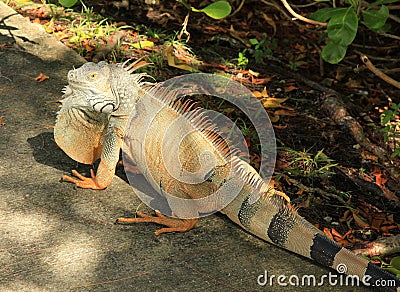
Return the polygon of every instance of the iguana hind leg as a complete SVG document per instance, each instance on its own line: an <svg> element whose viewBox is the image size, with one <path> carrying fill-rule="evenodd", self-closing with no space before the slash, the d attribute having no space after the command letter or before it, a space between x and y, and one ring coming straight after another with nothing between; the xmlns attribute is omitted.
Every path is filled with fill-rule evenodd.
<svg viewBox="0 0 400 292"><path fill-rule="evenodd" d="M118 218L116 223L144 223L142 222L149 223L156 223L161 225L168 226L157 230L155 232L156 237L163 233L174 232L186 232L192 229L196 224L199 218L189 219L181 219L169 217L164 215L156 210L155 212L156 216L148 215L140 211L135 212L140 218Z"/></svg>

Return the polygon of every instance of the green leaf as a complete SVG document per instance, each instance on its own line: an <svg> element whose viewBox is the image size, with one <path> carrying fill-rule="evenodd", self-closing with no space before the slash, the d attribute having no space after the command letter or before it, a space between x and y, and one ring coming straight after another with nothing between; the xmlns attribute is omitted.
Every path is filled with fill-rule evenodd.
<svg viewBox="0 0 400 292"><path fill-rule="evenodd" d="M390 262L390 265L395 268L398 269L400 269L400 256L398 256L394 257Z"/></svg>
<svg viewBox="0 0 400 292"><path fill-rule="evenodd" d="M369 9L367 9L362 11L363 20L363 24L365 24L369 29L374 30L380 29L386 22L387 19L389 15L389 9L385 6L383 4L379 10Z"/></svg>
<svg viewBox="0 0 400 292"><path fill-rule="evenodd" d="M317 21L324 22L326 21L333 16L337 14L338 15L342 15L344 11L345 11L349 8L337 8L329 7L327 8L323 8L316 11L312 14L311 14L310 18Z"/></svg>
<svg viewBox="0 0 400 292"><path fill-rule="evenodd" d="M328 23L327 29L328 31L328 36L331 41L338 43L344 46L347 46L351 44L356 36L357 31L358 27L358 18L353 8L349 6L349 8L342 10L337 10Z"/></svg>
<svg viewBox="0 0 400 292"><path fill-rule="evenodd" d="M202 12L206 14L210 17L216 19L221 19L227 17L231 12L231 8L230 4L226 1L218 1L209 5L204 8L199 10L194 8L192 8L193 11L198 12Z"/></svg>
<svg viewBox="0 0 400 292"><path fill-rule="evenodd" d="M313 13L310 17L312 19L321 22L325 22L329 19L336 13L341 10L346 10L346 8L322 8Z"/></svg>
<svg viewBox="0 0 400 292"><path fill-rule="evenodd" d="M346 55L347 47L339 43L336 43L332 41L330 41L322 50L322 58L329 63L334 64L336 64L340 62L344 57Z"/></svg>
<svg viewBox="0 0 400 292"><path fill-rule="evenodd" d="M129 44L133 47L137 49L140 49L144 47L152 47L154 46L154 42L145 40L142 41L140 41L135 43Z"/></svg>
<svg viewBox="0 0 400 292"><path fill-rule="evenodd" d="M253 38L251 39L249 39L249 43L252 45L256 45L260 43L259 42L257 39Z"/></svg>
<svg viewBox="0 0 400 292"><path fill-rule="evenodd" d="M73 6L79 1L77 0L58 0L59 3L63 6L68 8Z"/></svg>
<svg viewBox="0 0 400 292"><path fill-rule="evenodd" d="M345 2L347 2L354 8L352 9L356 9L358 5L358 2L360 1L356 0L348 0Z"/></svg>
<svg viewBox="0 0 400 292"><path fill-rule="evenodd" d="M376 1L369 5L370 7L377 6L384 4L388 4L398 2L400 2L399 0L380 0Z"/></svg>

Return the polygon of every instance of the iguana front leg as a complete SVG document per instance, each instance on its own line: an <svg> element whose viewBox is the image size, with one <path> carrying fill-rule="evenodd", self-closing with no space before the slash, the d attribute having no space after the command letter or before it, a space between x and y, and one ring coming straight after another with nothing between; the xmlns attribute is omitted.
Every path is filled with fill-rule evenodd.
<svg viewBox="0 0 400 292"><path fill-rule="evenodd" d="M127 224L134 223L156 223L161 225L168 226L167 227L159 229L154 232L157 237L162 233L175 232L186 232L190 230L195 226L198 221L198 218L190 219L182 219L174 218L166 216L159 212L160 211L155 210L155 216L148 215L138 210L136 213L140 218L126 218L122 217L117 219L116 223L123 223Z"/></svg>
<svg viewBox="0 0 400 292"><path fill-rule="evenodd" d="M96 175L92 169L91 172L91 177L86 177L81 174L76 170L72 170L72 174L78 178L76 178L66 175L61 178L65 181L73 182L77 187L97 190L101 190L107 188L111 183L114 176L117 163L118 163L120 150L122 146L122 131L120 127L114 126L110 126L107 132L104 137L104 143L102 152L101 156L101 160Z"/></svg>
<svg viewBox="0 0 400 292"><path fill-rule="evenodd" d="M109 167L102 161L101 161L98 168L97 175L95 174L93 169L90 170L91 174L91 177L86 177L75 170L72 170L72 174L78 178L76 178L66 175L62 175L62 180L74 183L77 187L97 190L101 190L107 188L111 184L115 171L115 167Z"/></svg>

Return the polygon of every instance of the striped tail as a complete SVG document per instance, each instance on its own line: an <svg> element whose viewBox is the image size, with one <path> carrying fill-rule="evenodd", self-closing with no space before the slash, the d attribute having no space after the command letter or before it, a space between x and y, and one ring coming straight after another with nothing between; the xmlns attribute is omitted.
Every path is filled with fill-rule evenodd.
<svg viewBox="0 0 400 292"><path fill-rule="evenodd" d="M275 244L283 248L316 261L324 266L332 268L336 270L340 273L344 273L354 278L358 277L362 286L362 279L372 286L381 286L386 291L400 291L400 279L372 264L367 260L360 257L326 237L323 233L303 218L285 201L280 197L276 195L269 196L267 191L257 200L253 203L251 202L253 186L246 184L239 195L226 207L221 212L225 214L233 221L249 232L267 241ZM269 193L274 192L274 190L270 190Z"/></svg>

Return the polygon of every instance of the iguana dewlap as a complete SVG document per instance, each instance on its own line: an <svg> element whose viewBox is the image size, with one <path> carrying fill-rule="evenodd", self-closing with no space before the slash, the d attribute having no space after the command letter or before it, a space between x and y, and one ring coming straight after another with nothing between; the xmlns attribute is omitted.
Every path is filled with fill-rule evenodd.
<svg viewBox="0 0 400 292"><path fill-rule="evenodd" d="M233 221L249 232L267 241L298 254L314 260L323 265L335 269L344 268L347 275L356 275L361 279L367 275L369 285L383 279L387 282L386 291L399 291L400 280L327 238L323 233L297 214L288 202L278 192L266 185L251 166L234 155L226 154L223 144L219 143L215 136L209 135L210 123L205 123L200 110L190 113L187 107L175 101L176 95L158 87L150 89L147 95L142 89L140 82L142 75L131 74L131 66L126 67L122 64L112 65L101 62L97 64L88 63L77 69L71 70L68 75L69 84L66 88L62 107L58 115L54 131L56 143L72 158L83 163L91 163L100 157L101 161L97 173L90 178L86 178L75 172L78 179L67 176L63 179L73 182L80 187L98 189L106 188L111 182L118 159L124 133L131 142L129 152L140 171L158 192L172 194L176 197L188 199L201 199L227 184L227 190L236 191L237 195L221 212L225 214ZM175 152L163 157L161 148L164 142L160 140L177 117L183 117L182 123L189 129L193 129L193 134L183 139ZM124 219L120 222L154 222L169 226L158 231L157 234L170 231L186 231L194 227L197 217L183 220L167 217L159 213L154 217L139 213L142 218ZM186 172L197 173L199 178L203 177L203 181L198 183L184 182L167 171L164 162L173 158L179 158L182 175ZM215 164L198 164L205 150L214 154ZM167 136L166 145L171 145L175 138ZM207 204L199 208L213 208ZM239 190L231 188L240 184ZM172 211L177 206L171 206ZM151 116L151 121L146 120Z"/></svg>

